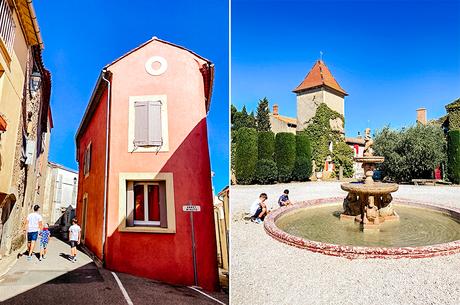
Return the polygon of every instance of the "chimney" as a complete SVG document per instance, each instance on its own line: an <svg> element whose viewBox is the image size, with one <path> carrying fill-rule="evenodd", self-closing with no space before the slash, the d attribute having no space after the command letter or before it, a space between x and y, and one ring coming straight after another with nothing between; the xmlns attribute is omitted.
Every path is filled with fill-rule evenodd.
<svg viewBox="0 0 460 305"><path fill-rule="evenodd" d="M278 109L279 109L278 105L276 104L274 104L273 107L273 115L279 115Z"/></svg>
<svg viewBox="0 0 460 305"><path fill-rule="evenodd" d="M427 119L426 108L420 108L416 110L417 115L417 119L416 121L421 124L426 125L427 121Z"/></svg>

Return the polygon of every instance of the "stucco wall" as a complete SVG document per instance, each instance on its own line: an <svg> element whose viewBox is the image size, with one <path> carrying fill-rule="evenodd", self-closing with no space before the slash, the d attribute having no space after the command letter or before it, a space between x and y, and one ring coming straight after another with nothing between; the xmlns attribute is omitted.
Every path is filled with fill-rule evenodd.
<svg viewBox="0 0 460 305"><path fill-rule="evenodd" d="M113 74L110 155L110 164L108 208L108 234L106 263L109 268L171 283L189 285L193 284L193 271L191 245L191 234L189 214L182 211L182 206L190 201L201 206L201 212L195 214L198 271L199 285L209 290L218 286L216 246L215 238L209 152L207 138L206 114L203 78L199 68L205 62L186 51L157 41L153 41L108 68ZM176 233L168 234L122 232L118 230L119 172L166 172L173 173L176 229ZM127 146L128 140L128 102L130 96L159 95L167 95L168 111L169 151L155 153L137 152L128 152ZM162 56L168 62L168 68L164 74L157 76L147 75L144 64L152 56Z"/></svg>
<svg viewBox="0 0 460 305"><path fill-rule="evenodd" d="M296 128L292 127L289 127L288 124L276 118L271 114L270 113L270 117L271 131L275 133L285 132L296 133Z"/></svg>

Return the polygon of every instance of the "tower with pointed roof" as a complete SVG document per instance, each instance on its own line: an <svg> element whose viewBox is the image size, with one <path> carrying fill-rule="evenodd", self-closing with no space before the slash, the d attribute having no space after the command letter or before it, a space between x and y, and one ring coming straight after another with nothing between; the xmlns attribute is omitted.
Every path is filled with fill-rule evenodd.
<svg viewBox="0 0 460 305"><path fill-rule="evenodd" d="M293 91L297 96L297 131L304 130L308 125L309 120L316 115L316 110L321 103L325 103L328 107L344 116L344 97L348 95L345 90L341 87L332 75L328 68L322 60L317 60L310 71L300 85L297 86ZM334 122L335 127L343 131L343 122Z"/></svg>

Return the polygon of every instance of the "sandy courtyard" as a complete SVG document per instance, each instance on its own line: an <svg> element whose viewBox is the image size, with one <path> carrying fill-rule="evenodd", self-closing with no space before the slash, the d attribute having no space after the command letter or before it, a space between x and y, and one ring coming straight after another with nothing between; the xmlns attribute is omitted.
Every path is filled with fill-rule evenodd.
<svg viewBox="0 0 460 305"><path fill-rule="evenodd" d="M246 221L241 217L261 192L267 192L270 206L276 207L277 198L286 187L290 190L290 199L294 202L303 200L339 196L345 197L346 193L340 189L340 182L310 182L301 183L280 184L268 186L232 186L231 195L232 220L231 227L231 292L230 297L232 304L348 304L460 304L460 254L450 256L419 259L367 259L349 260L344 258L328 256L289 246L273 239L265 233L263 226ZM460 187L432 186L417 186L401 185L399 190L394 194L394 198L405 198L460 208Z"/></svg>

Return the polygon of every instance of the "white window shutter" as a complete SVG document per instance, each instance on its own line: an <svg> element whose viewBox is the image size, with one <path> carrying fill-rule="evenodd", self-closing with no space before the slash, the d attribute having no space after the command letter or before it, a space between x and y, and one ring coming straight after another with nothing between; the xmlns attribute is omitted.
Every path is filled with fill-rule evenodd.
<svg viewBox="0 0 460 305"><path fill-rule="evenodd" d="M160 146L163 144L162 135L161 106L162 106L161 101L149 101L148 104L148 146Z"/></svg>
<svg viewBox="0 0 460 305"><path fill-rule="evenodd" d="M136 101L134 105L135 111L135 125L134 146L144 146L148 145L148 141L149 137L148 133L149 129L148 118L148 102L144 101Z"/></svg>

